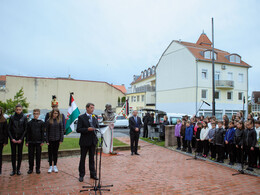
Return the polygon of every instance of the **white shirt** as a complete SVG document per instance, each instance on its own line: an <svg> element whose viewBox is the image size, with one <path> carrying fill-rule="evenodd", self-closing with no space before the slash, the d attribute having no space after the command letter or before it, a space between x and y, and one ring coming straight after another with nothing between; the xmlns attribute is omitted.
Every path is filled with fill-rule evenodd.
<svg viewBox="0 0 260 195"><path fill-rule="evenodd" d="M209 130L208 126L207 128L202 128L200 134L200 138L202 141L210 139L209 138L208 136Z"/></svg>

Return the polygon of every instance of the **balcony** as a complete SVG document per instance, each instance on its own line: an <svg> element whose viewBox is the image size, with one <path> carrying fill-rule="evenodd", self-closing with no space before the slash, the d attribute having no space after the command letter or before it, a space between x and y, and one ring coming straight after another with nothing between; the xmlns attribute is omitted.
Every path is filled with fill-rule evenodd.
<svg viewBox="0 0 260 195"><path fill-rule="evenodd" d="M155 92L155 87L150 85L143 85L145 86L137 87L134 91L134 93L147 92Z"/></svg>
<svg viewBox="0 0 260 195"><path fill-rule="evenodd" d="M234 87L234 81L230 80L216 80L215 83L216 88L229 89L233 89Z"/></svg>

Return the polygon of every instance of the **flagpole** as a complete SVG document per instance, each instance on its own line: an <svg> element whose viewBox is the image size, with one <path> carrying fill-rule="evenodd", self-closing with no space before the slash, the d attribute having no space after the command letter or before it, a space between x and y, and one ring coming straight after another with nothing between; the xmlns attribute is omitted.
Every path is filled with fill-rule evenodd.
<svg viewBox="0 0 260 195"><path fill-rule="evenodd" d="M215 116L215 60L214 53L215 55L214 50L214 19L212 16L212 116Z"/></svg>

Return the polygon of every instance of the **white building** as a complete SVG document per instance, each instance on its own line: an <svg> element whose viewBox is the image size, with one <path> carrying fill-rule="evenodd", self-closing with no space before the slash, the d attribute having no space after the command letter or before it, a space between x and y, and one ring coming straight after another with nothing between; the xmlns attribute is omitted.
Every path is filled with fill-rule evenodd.
<svg viewBox="0 0 260 195"><path fill-rule="evenodd" d="M211 104L209 106L204 103L197 115L203 115L207 116L212 115L212 43L206 35L203 32L196 43L192 43L180 41L172 41L162 55L156 67L156 109L162 110L168 112L181 113L185 113L193 116L199 108L203 100ZM245 95L245 107L247 110L248 82L248 70L251 66L241 60L241 56L237 54L224 51L219 49L214 49L215 60L216 112L216 117L221 118L225 113L229 116L243 109L243 98Z"/></svg>

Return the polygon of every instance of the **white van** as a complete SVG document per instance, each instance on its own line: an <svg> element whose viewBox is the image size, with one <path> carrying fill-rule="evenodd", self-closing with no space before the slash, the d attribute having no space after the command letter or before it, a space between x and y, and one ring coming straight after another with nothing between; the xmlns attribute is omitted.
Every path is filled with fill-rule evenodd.
<svg viewBox="0 0 260 195"><path fill-rule="evenodd" d="M191 116L186 114L178 113L167 113L168 120L171 125L176 125L177 124L177 120L180 119L180 120L184 117L182 116L186 116L187 115L190 119Z"/></svg>

